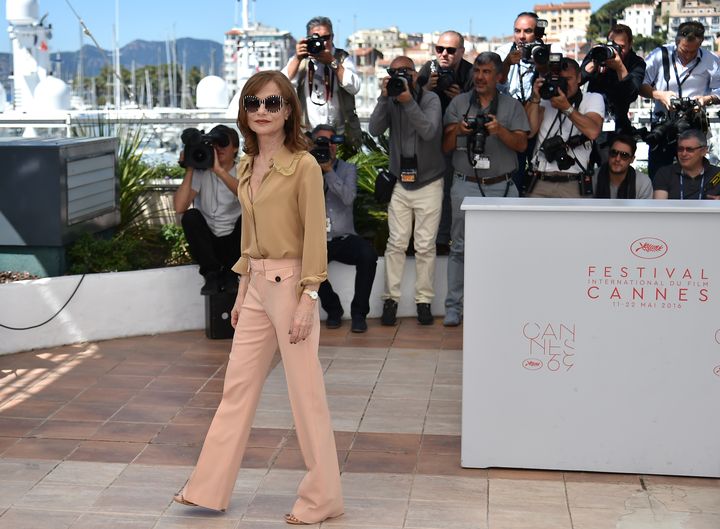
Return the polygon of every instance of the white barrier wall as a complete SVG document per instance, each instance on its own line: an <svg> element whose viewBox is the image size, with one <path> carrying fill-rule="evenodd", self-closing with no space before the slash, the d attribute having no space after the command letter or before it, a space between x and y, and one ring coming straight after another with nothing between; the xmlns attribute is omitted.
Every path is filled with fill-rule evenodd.
<svg viewBox="0 0 720 529"><path fill-rule="evenodd" d="M720 477L720 251L716 235L720 220L720 202L505 199L466 199L465 305L462 428L462 466L467 467L513 467Z"/></svg>
<svg viewBox="0 0 720 529"><path fill-rule="evenodd" d="M11 330L0 327L0 354L103 339L201 329L205 326L204 299L198 294L203 281L195 265L148 270L86 275L76 294L59 315L46 325L26 330ZM64 276L30 281L0 284L0 324L12 327L29 327L45 321L58 311L70 297L82 276ZM354 268L331 261L329 268L331 281L345 309L345 319L350 317L350 304L354 290ZM407 258L402 287L402 297L398 309L398 316L412 316L416 314L414 299L414 258ZM446 257L438 257L435 278L436 297L431 307L435 315L443 316L446 287ZM371 310L369 317L379 317L382 311L382 295L384 284L384 262L380 257L371 297ZM326 317L321 308L321 318Z"/></svg>

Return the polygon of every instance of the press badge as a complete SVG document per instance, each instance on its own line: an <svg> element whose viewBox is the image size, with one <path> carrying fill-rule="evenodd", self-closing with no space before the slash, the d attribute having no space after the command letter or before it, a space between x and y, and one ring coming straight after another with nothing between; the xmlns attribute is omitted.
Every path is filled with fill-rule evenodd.
<svg viewBox="0 0 720 529"><path fill-rule="evenodd" d="M490 161L489 157L480 155L474 155L474 161L473 165L474 169L481 169L486 170L490 168Z"/></svg>
<svg viewBox="0 0 720 529"><path fill-rule="evenodd" d="M400 181L406 183L415 183L417 176L417 156L407 157L401 156Z"/></svg>

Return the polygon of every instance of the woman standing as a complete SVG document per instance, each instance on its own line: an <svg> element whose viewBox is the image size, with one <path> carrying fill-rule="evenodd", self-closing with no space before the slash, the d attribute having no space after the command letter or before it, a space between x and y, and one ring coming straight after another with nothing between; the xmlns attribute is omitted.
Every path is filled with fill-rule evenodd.
<svg viewBox="0 0 720 529"><path fill-rule="evenodd" d="M251 76L242 90L238 126L244 138L245 155L238 164L238 193L245 217L242 226L241 258L233 268L241 276L231 321L236 328L225 378L223 396L207 435L196 467L184 489L174 499L179 503L226 510L246 446L260 394L276 348L281 352L295 425L307 472L298 489L298 498L290 514L284 515L287 523L301 525L317 523L344 513L335 443L325 393L322 371L318 358L319 336L318 286L327 276L326 242L323 179L319 166L309 153L300 123L300 108L295 91L285 76L278 72L264 71Z"/></svg>

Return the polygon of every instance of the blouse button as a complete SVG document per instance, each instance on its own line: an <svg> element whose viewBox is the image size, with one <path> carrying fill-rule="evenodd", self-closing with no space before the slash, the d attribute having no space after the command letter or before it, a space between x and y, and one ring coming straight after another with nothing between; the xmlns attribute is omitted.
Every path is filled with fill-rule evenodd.
<svg viewBox="0 0 720 529"><path fill-rule="evenodd" d="M276 276L275 279L276 282L280 282L281 281L281 277L280 276Z"/></svg>

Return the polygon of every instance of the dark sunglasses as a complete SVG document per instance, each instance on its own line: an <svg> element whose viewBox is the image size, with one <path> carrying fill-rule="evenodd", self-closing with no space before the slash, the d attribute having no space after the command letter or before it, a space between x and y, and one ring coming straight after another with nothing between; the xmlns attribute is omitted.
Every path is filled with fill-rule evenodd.
<svg viewBox="0 0 720 529"><path fill-rule="evenodd" d="M402 76L406 76L408 73L412 71L412 69L408 67L402 67L400 68L386 68L387 73L391 76L398 75Z"/></svg>
<svg viewBox="0 0 720 529"><path fill-rule="evenodd" d="M436 45L435 50L438 55L442 54L445 50L450 55L451 55L455 54L458 48L454 47L447 47Z"/></svg>
<svg viewBox="0 0 720 529"><path fill-rule="evenodd" d="M284 99L279 95L271 95L263 99L259 99L257 96L251 95L246 95L243 100L243 104L244 108L247 113L256 113L262 104L264 106L266 111L270 113L276 113L280 111L284 103Z"/></svg>
<svg viewBox="0 0 720 529"><path fill-rule="evenodd" d="M704 32L701 32L695 29L686 29L678 33L681 38L692 38L703 39L704 37Z"/></svg>
<svg viewBox="0 0 720 529"><path fill-rule="evenodd" d="M680 153L684 152L693 153L701 149L705 148L706 147L701 145L701 146L692 147L688 147L678 146L677 148L677 152Z"/></svg>
<svg viewBox="0 0 720 529"><path fill-rule="evenodd" d="M610 149L609 154L610 158L618 157L618 156L623 160L629 160L632 156L632 154L628 152L616 150L617 149Z"/></svg>
<svg viewBox="0 0 720 529"><path fill-rule="evenodd" d="M317 37L324 42L328 42L333 36L333 34L327 34L329 35L319 36ZM313 35L305 37L308 39L313 38Z"/></svg>

